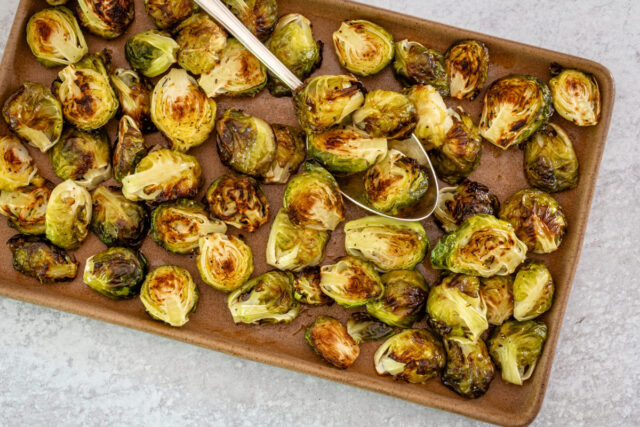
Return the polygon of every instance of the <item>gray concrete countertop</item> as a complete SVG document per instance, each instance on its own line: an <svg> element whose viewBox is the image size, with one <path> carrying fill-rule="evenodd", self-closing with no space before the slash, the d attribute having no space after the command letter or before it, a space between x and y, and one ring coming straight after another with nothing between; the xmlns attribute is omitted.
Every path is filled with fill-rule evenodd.
<svg viewBox="0 0 640 427"><path fill-rule="evenodd" d="M468 419L355 388L248 361L136 331L0 297L0 425L208 425L466 425L472 422ZM640 1L584 0L565 1L543 0L527 5L513 1L367 0L367 3L506 38L593 59L607 66L613 73L617 87L615 111L599 177L583 251L561 333L546 398L535 425L637 425L640 415L640 332L640 229L640 151ZM0 50L4 48L18 0L3 0L0 9Z"/></svg>

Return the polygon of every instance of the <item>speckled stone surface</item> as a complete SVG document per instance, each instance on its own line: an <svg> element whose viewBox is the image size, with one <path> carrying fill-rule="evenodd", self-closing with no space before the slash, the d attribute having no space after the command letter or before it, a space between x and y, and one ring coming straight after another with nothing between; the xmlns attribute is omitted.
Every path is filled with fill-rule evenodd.
<svg viewBox="0 0 640 427"><path fill-rule="evenodd" d="M358 389L248 361L128 329L11 300L0 298L0 425L330 425L472 425L469 419ZM535 7L512 1L367 0L371 4L518 41L593 59L610 68L617 83L617 97L611 129L601 168L582 255L562 329L546 398L535 425L637 425L640 421L640 282L640 233L637 220L640 215L640 78L640 2L592 0L572 1L537 1ZM2 0L0 8L0 49L4 48L18 0Z"/></svg>

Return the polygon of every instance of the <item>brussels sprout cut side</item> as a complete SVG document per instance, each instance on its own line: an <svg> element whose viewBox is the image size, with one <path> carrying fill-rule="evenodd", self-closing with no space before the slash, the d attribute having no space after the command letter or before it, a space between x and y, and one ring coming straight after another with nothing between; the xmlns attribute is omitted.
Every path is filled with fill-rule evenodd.
<svg viewBox="0 0 640 427"><path fill-rule="evenodd" d="M151 102L150 98L153 88L149 82L135 71L130 69L119 68L110 74L111 83L117 94L120 104L122 114L130 116L136 123L142 132L147 133L155 131L155 127L152 122L150 110Z"/></svg>
<svg viewBox="0 0 640 427"><path fill-rule="evenodd" d="M485 44L479 41L473 40L463 40L453 44L445 54L445 65L448 77L450 96L461 100L466 99L473 100L479 93L486 80L488 71L489 61L489 51Z"/></svg>
<svg viewBox="0 0 640 427"><path fill-rule="evenodd" d="M380 340L388 337L394 332L394 328L380 321L367 313L361 312L353 312L350 316L347 322L347 331L357 344L363 342Z"/></svg>
<svg viewBox="0 0 640 427"><path fill-rule="evenodd" d="M448 187L440 189L437 206L434 212L434 218L436 223L444 232L448 233L456 231L465 220L473 216L480 214L487 214L496 216L498 214L500 205L498 198L484 185L470 180L465 180L455 187Z"/></svg>
<svg viewBox="0 0 640 427"><path fill-rule="evenodd" d="M373 265L367 262L351 256L344 256L335 264L322 266L320 287L324 293L333 299L339 304L347 308L362 306L380 297L384 294L384 287L380 278Z"/></svg>
<svg viewBox="0 0 640 427"><path fill-rule="evenodd" d="M243 240L235 236L228 236L222 233L213 233L199 238L199 253L197 259L197 266L203 281L217 290L225 292L231 292L243 285L250 277L254 268L252 250Z"/></svg>
<svg viewBox="0 0 640 427"><path fill-rule="evenodd" d="M83 278L84 283L97 292L109 298L117 300L132 298L139 293L147 271L148 262L142 253L124 247L113 247L89 257L86 261Z"/></svg>
<svg viewBox="0 0 640 427"><path fill-rule="evenodd" d="M33 181L37 181L37 168L28 150L22 144L19 139L12 135L0 137L0 190L5 191L14 191L21 187L29 185Z"/></svg>
<svg viewBox="0 0 640 427"><path fill-rule="evenodd" d="M100 186L92 193L92 214L90 228L105 245L112 246L139 247L146 236L149 223L148 214L144 207L137 203L127 200L117 189Z"/></svg>
<svg viewBox="0 0 640 427"><path fill-rule="evenodd" d="M70 180L66 180L55 187L52 192L46 208L45 219L45 233L48 240L55 245L64 249L74 249L80 246L87 236L89 224L92 216L92 201L90 193L83 187Z"/></svg>
<svg viewBox="0 0 640 427"><path fill-rule="evenodd" d="M321 277L320 268L316 266L314 267L307 267L298 273L294 281L294 298L300 302L309 305L323 305L328 303L332 300L323 293L320 287Z"/></svg>
<svg viewBox="0 0 640 427"><path fill-rule="evenodd" d="M411 41L405 39L395 43L395 56L393 67L396 77L404 86L421 85L429 85L435 88L441 95L445 96L449 95L449 89L447 73L443 56L441 53L433 49L429 49L417 42Z"/></svg>
<svg viewBox="0 0 640 427"><path fill-rule="evenodd" d="M394 56L394 40L392 35L379 25L366 20L344 20L339 29L333 33L333 41L337 57L341 65L352 73L361 76L370 76L378 73L390 63Z"/></svg>
<svg viewBox="0 0 640 427"><path fill-rule="evenodd" d="M485 301L487 308L487 319L490 324L500 326L513 315L514 309L513 280L513 276L492 276L494 277L480 279L480 289Z"/></svg>
<svg viewBox="0 0 640 427"><path fill-rule="evenodd" d="M364 104L357 110L353 113L353 124L358 128L366 132L375 137L394 139L402 139L408 137L416 126L418 121L418 116L416 108L411 100L406 96L397 92L377 89L366 94Z"/></svg>
<svg viewBox="0 0 640 427"><path fill-rule="evenodd" d="M204 13L196 13L181 23L176 29L176 41L179 45L179 49L177 59L180 66L193 74L197 75L208 72L217 64L220 58L220 54L226 45L227 39L226 32L208 15Z"/></svg>
<svg viewBox="0 0 640 427"><path fill-rule="evenodd" d="M147 30L147 31L136 34L127 40L125 47L125 56L130 65L145 76L151 78L159 76L169 69L169 67L177 61L176 57L179 46L171 37L167 32L155 30Z"/></svg>
<svg viewBox="0 0 640 427"><path fill-rule="evenodd" d="M418 271L412 270L395 270L381 276L381 280L385 288L384 295L377 300L367 303L366 307L369 314L384 322L389 325L404 328L409 328L413 326L414 322L418 321L423 317L428 294L428 287L423 277Z"/></svg>
<svg viewBox="0 0 640 427"><path fill-rule="evenodd" d="M145 8L147 14L156 26L161 29L169 29L175 26L190 16L197 8L196 4L191 0L144 0Z"/></svg>
<svg viewBox="0 0 640 427"><path fill-rule="evenodd" d="M210 213L227 224L244 231L253 232L268 221L269 211L269 203L259 184L252 178L238 175L226 174L216 179L209 187L204 198L204 202Z"/></svg>
<svg viewBox="0 0 640 427"><path fill-rule="evenodd" d="M278 15L278 5L276 0L222 0L246 27L257 37L261 40L265 40L271 33L277 21Z"/></svg>
<svg viewBox="0 0 640 427"><path fill-rule="evenodd" d="M133 20L135 15L135 0L77 0L77 6L76 10L83 27L93 34L106 39L114 39L122 35Z"/></svg>
<svg viewBox="0 0 640 427"><path fill-rule="evenodd" d="M435 87L428 85L415 85L405 90L405 94L410 101L415 105L418 117L418 121L414 133L421 142L426 150L430 150L441 147L445 142L447 133L453 126L453 117L450 113L442 97Z"/></svg>
<svg viewBox="0 0 640 427"><path fill-rule="evenodd" d="M308 326L305 332L305 339L312 349L326 361L339 369L345 369L351 366L356 360L360 353L360 349L357 343L349 334L345 326L336 319L328 316L318 316L314 322Z"/></svg>
<svg viewBox="0 0 640 427"><path fill-rule="evenodd" d="M171 265L163 265L150 272L146 277L140 290L140 299L147 312L152 318L166 323L174 327L180 327L187 323L190 315L195 311L199 296L198 287L189 272L183 268Z"/></svg>
<svg viewBox="0 0 640 427"><path fill-rule="evenodd" d="M13 266L19 272L25 275L36 278L41 283L49 283L74 280L77 273L78 263L72 255L68 255L66 251L55 246L50 243L44 238L36 236L27 236L18 234L12 237L7 243L13 255Z"/></svg>
<svg viewBox="0 0 640 427"><path fill-rule="evenodd" d="M276 141L276 147L275 158L267 170L261 174L264 182L270 184L275 183L284 184L288 181L290 176L297 171L300 165L304 160L306 156L306 150L305 133L301 129L290 126L279 124L273 124L271 125Z"/></svg>
<svg viewBox="0 0 640 427"><path fill-rule="evenodd" d="M554 77L548 82L553 96L553 104L557 112L565 119L579 126L594 126L598 123L601 113L601 97L597 81L593 75L574 69L564 69L559 64L555 63L551 65L551 73Z"/></svg>
<svg viewBox="0 0 640 427"><path fill-rule="evenodd" d="M16 229L21 233L37 235L45 233L45 221L46 207L51 194L50 184L48 181L39 186L31 185L19 188L13 191L0 190L0 214L7 216L9 226Z"/></svg>
<svg viewBox="0 0 640 427"><path fill-rule="evenodd" d="M530 320L537 317L550 309L552 305L555 288L553 279L549 271L545 265L537 261L530 261L519 269L513 282L513 286L514 308L513 313L516 320L521 321Z"/></svg>
<svg viewBox="0 0 640 427"><path fill-rule="evenodd" d="M450 388L461 396L472 399L480 397L486 393L494 376L495 368L491 359L487 348L484 342L480 339L475 340L464 337L453 336L444 338L444 342L447 356L447 362L442 377L443 384Z"/></svg>

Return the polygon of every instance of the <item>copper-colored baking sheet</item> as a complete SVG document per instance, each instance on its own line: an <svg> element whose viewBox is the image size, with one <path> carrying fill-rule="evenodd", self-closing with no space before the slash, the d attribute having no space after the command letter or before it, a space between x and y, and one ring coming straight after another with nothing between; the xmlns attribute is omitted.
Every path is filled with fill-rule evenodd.
<svg viewBox="0 0 640 427"><path fill-rule="evenodd" d="M489 47L491 58L488 83L509 73L533 74L548 82L548 66L554 61L593 73L599 81L603 102L601 123L595 127L578 128L555 114L551 120L564 127L573 139L580 164L580 181L577 188L556 196L564 208L569 222L569 231L560 249L553 254L539 257L548 265L555 279L557 289L553 308L541 318L549 327L549 337L533 378L521 387L506 384L496 377L487 394L476 400L462 399L435 379L423 385L412 385L377 376L373 368L372 357L379 343L364 343L358 361L345 372L327 365L314 354L303 340L303 329L319 314L329 314L345 321L350 311L337 306L302 309L300 316L290 325L260 326L234 325L227 309L224 295L199 282L201 297L197 311L186 326L176 329L149 319L138 299L114 302L94 292L82 283L81 275L72 283L44 285L19 274L12 268L10 253L6 247L0 248L0 295L50 307L153 333L253 360L307 373L490 422L508 425L523 425L532 421L539 410L545 391L562 320L584 237L591 201L613 107L614 83L609 71L601 65L588 60L496 38L360 4L336 0L279 0L280 13L297 12L305 14L313 22L315 35L325 43L323 65L315 74L341 73L331 43L331 36L344 18L368 18L386 27L398 39L409 38L444 52L455 39L474 38L484 41ZM57 70L49 70L38 64L30 52L25 40L24 28L29 16L46 5L43 0L21 0L0 69L0 98L1 102L27 79L48 85L55 79ZM504 152L485 142L482 162L470 178L488 185L502 201L515 191L527 186L522 167L522 153L517 147ZM274 123L296 124L290 98L279 99L271 97L266 90L254 99L219 99L219 112L233 105ZM124 36L110 43L87 35L90 51L97 51L108 45L114 52L114 65L127 67L122 51L125 40L132 34L152 27L141 1L136 1L136 20ZM153 267L168 263L184 266L199 280L193 256L172 255L159 247L148 238L142 249ZM206 181L203 191L212 180L226 171L218 159L214 139L192 151L202 164ZM269 231L269 223L255 233L243 235L255 253L255 276L270 269L265 263L264 250ZM363 79L367 88L400 89L388 68L378 76ZM330 263L344 253L342 226L332 234L325 263ZM105 247L91 234L82 247L74 253L81 262ZM271 185L264 187L271 206L271 220L280 207L284 185ZM44 176L57 183L46 156L29 147ZM481 96L474 102L461 102L477 122L481 107ZM424 223L433 245L441 234L431 219ZM0 228L0 240L4 243L14 232L3 219ZM364 216L365 212L349 204L346 211L348 220ZM435 276L427 260L419 267L432 284ZM161 142L162 136L155 134L148 137L151 143ZM115 136L115 122L108 127L112 141ZM454 99L446 99L448 106L459 105ZM0 134L9 132L2 120Z"/></svg>

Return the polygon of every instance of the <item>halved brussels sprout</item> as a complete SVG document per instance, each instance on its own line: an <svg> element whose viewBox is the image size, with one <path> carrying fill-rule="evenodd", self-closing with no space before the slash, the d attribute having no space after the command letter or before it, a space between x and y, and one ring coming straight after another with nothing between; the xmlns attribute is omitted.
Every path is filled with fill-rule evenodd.
<svg viewBox="0 0 640 427"><path fill-rule="evenodd" d="M320 287L321 276L319 266L305 268L294 278L294 298L302 303L310 305L323 305L328 303L332 300L323 293Z"/></svg>
<svg viewBox="0 0 640 427"><path fill-rule="evenodd" d="M220 58L220 54L224 48L227 40L227 34L210 16L204 13L197 13L184 20L176 29L176 41L179 45L179 49L177 57L178 63L181 67L192 73L197 75L208 72L217 64Z"/></svg>
<svg viewBox="0 0 640 427"><path fill-rule="evenodd" d="M405 329L386 340L377 350L374 355L374 364L376 371L379 375L391 375L397 380L401 380L413 383L424 383L439 374L445 366L445 354L442 344L438 338L429 331L424 329Z"/></svg>
<svg viewBox="0 0 640 427"><path fill-rule="evenodd" d="M157 30L149 30L136 34L129 38L125 44L125 56L130 65L145 76L150 78L159 76L169 69L171 65L177 62L177 53L179 46L175 40L166 32Z"/></svg>
<svg viewBox="0 0 640 427"><path fill-rule="evenodd" d="M193 200L185 199L180 199L174 202L163 203L154 209L151 216L151 226L150 235L156 243L168 251L180 254L187 254L192 253L199 247L199 238L214 233L226 233L226 225L217 218L210 218L202 204Z"/></svg>
<svg viewBox="0 0 640 427"><path fill-rule="evenodd" d="M207 97L205 93L198 85L195 79L188 74L186 70L174 68L157 83L151 95L151 118L156 127L171 141L173 149L184 152L192 148L200 145L207 140L215 125L217 106L214 100Z"/></svg>
<svg viewBox="0 0 640 427"><path fill-rule="evenodd" d="M48 242L45 238L38 236L30 236L19 234L9 239L7 243L13 255L13 266L19 272L25 275L36 278L41 283L49 283L74 280L77 273L78 263L75 258L64 250L59 248Z"/></svg>
<svg viewBox="0 0 640 427"><path fill-rule="evenodd" d="M265 183L276 183L285 184L289 179L292 173L296 172L306 155L305 133L301 129L290 126L279 124L273 124L271 125L276 141L276 148L275 157L268 169L262 173L262 177Z"/></svg>
<svg viewBox="0 0 640 427"><path fill-rule="evenodd" d="M58 79L52 84L53 92L61 104L64 117L69 123L81 130L87 131L99 129L107 124L116 114L119 108L119 101L110 83L106 68L110 60L110 52L104 51L100 54L89 54L75 64L69 65L58 73Z"/></svg>
<svg viewBox="0 0 640 427"><path fill-rule="evenodd" d="M199 253L197 259L198 270L203 281L218 291L229 292L236 290L248 280L254 269L252 249L240 238L222 233L213 233L199 238Z"/></svg>
<svg viewBox="0 0 640 427"><path fill-rule="evenodd" d="M77 6L76 10L81 23L90 33L106 39L114 39L122 35L134 19L135 13L135 4L134 0L77 0Z"/></svg>
<svg viewBox="0 0 640 427"><path fill-rule="evenodd" d="M86 132L69 126L65 131L60 140L48 153L51 165L56 175L63 180L70 179L91 191L111 176L111 168L110 147L107 133L102 129L91 132Z"/></svg>
<svg viewBox="0 0 640 427"><path fill-rule="evenodd" d="M390 149L385 157L366 172L364 179L364 195L368 205L379 211L393 215L419 202L426 193L430 184L428 177L427 170L414 159L395 149Z"/></svg>
<svg viewBox="0 0 640 427"><path fill-rule="evenodd" d="M92 202L90 193L83 187L70 180L66 180L55 187L52 192L46 208L45 221L45 233L48 240L55 245L64 249L74 249L80 246L88 234L88 228L92 214Z"/></svg>
<svg viewBox="0 0 640 427"><path fill-rule="evenodd" d="M193 0L144 0L146 13L157 27L161 29L168 29L173 27L190 16L193 12L197 10L197 7Z"/></svg>
<svg viewBox="0 0 640 427"><path fill-rule="evenodd" d="M447 269L455 273L460 273L488 277L496 275L510 275L526 259L527 245L518 238L513 227L509 222L498 219L490 215L482 214L467 218L457 230L442 237L431 252L431 261L433 269Z"/></svg>
<svg viewBox="0 0 640 427"><path fill-rule="evenodd" d="M37 148L43 153L50 149L59 140L63 127L62 109L59 102L43 84L32 82L25 82L19 89L8 97L4 104L3 115L11 130L31 145Z"/></svg>
<svg viewBox="0 0 640 427"><path fill-rule="evenodd" d="M347 322L347 331L357 344L368 341L377 341L389 337L394 332L394 328L382 322L365 312L353 312L350 316Z"/></svg>
<svg viewBox="0 0 640 427"><path fill-rule="evenodd" d="M245 96L252 97L258 94L266 85L268 76L265 66L248 50L237 40L233 38L229 38L219 56L219 62L208 72L202 74L198 82L201 87L211 99L221 95L232 96Z"/></svg>
<svg viewBox="0 0 640 427"><path fill-rule="evenodd" d="M514 384L521 385L532 376L547 337L547 326L543 323L530 320L525 322L513 321L507 321L499 328L495 330L489 341L489 350L492 358L501 371L503 381Z"/></svg>
<svg viewBox="0 0 640 427"><path fill-rule="evenodd" d="M402 328L409 328L424 315L424 311L429 289L423 277L418 271L410 270L397 270L382 275L381 279L385 289L384 295L379 299L369 303L366 306L368 313L382 321L390 325Z"/></svg>
<svg viewBox="0 0 640 427"><path fill-rule="evenodd" d="M443 338L447 356L446 368L443 372L442 379L443 384L462 396L473 399L477 398L486 393L494 376L495 368L485 344L481 339L471 339L466 337L452 336Z"/></svg>
<svg viewBox="0 0 640 427"><path fill-rule="evenodd" d="M278 5L276 0L222 0L229 8L255 36L264 41L271 33L277 21L278 13Z"/></svg>
<svg viewBox="0 0 640 427"><path fill-rule="evenodd" d="M119 182L128 175L134 172L136 166L139 162L147 153L144 138L135 120L131 117L127 115L123 115L119 121L118 136L114 147L112 159L114 178Z"/></svg>
<svg viewBox="0 0 640 427"><path fill-rule="evenodd" d="M7 216L9 225L24 234L45 234L45 218L46 208L51 192L48 181L42 185L32 185L21 187L12 191L0 191L0 214Z"/></svg>
<svg viewBox="0 0 640 427"><path fill-rule="evenodd" d="M414 132L427 151L441 147L445 142L447 134L453 126L453 118L442 97L433 86L426 85L416 85L406 89L405 93L411 102L415 105L418 116L418 122Z"/></svg>
<svg viewBox="0 0 640 427"><path fill-rule="evenodd" d="M454 187L447 187L440 189L439 193L438 202L434 212L435 223L445 232L448 233L456 231L465 220L473 216L480 214L487 214L496 216L499 212L500 204L498 199L485 185L466 179Z"/></svg>
<svg viewBox="0 0 640 427"><path fill-rule="evenodd" d="M490 325L501 325L512 316L514 309L513 280L513 276L492 276L494 277L480 279L480 289L484 298L487 308L487 319Z"/></svg>
<svg viewBox="0 0 640 427"><path fill-rule="evenodd" d="M396 76L400 83L405 86L422 85L431 85L443 96L449 95L449 88L447 72L443 55L436 50L427 48L418 42L405 40L406 39L395 43L395 56L393 67Z"/></svg>
<svg viewBox="0 0 640 427"><path fill-rule="evenodd" d="M121 110L123 115L127 115L134 119L142 132L147 133L155 131L155 127L152 122L150 113L151 103L150 96L153 88L147 80L139 75L135 70L129 69L119 68L110 74L111 83L117 94L120 104Z"/></svg>
<svg viewBox="0 0 640 427"><path fill-rule="evenodd" d="M38 170L27 148L21 143L19 139L12 135L0 137L0 190L5 191L13 191L21 187L29 185L32 181L36 180Z"/></svg>
<svg viewBox="0 0 640 427"><path fill-rule="evenodd" d="M333 33L333 41L337 57L341 65L349 71L360 76L368 76L376 74L383 70L392 60L394 56L394 40L392 35L382 27L372 22L360 19L343 21L339 29Z"/></svg>
<svg viewBox="0 0 640 427"><path fill-rule="evenodd" d="M69 65L78 62L89 51L86 42L76 19L71 10L63 6L59 6L41 10L32 15L26 26L26 38L29 46L36 59L46 67L53 67L61 65Z"/></svg>
<svg viewBox="0 0 640 427"><path fill-rule="evenodd" d="M513 310L514 318L519 321L531 320L548 311L552 305L555 288L553 279L547 267L539 261L529 261L519 269L513 282L514 309Z"/></svg>
<svg viewBox="0 0 640 427"><path fill-rule="evenodd" d="M380 137L392 139L402 139L408 137L416 126L418 121L418 117L416 108L406 95L393 91L376 89L366 94L364 104L357 110L353 114L353 123L356 127L365 131L374 137Z"/></svg>
<svg viewBox="0 0 640 427"><path fill-rule="evenodd" d="M269 203L257 181L249 177L230 174L219 176L209 187L204 198L204 202L211 213L229 225L248 232L253 232L267 222L269 214Z"/></svg>
<svg viewBox="0 0 640 427"><path fill-rule="evenodd" d="M463 40L455 43L450 47L445 54L445 67L447 72L450 92L450 96L461 100L466 99L473 100L478 95L486 80L488 71L489 61L489 51L485 44L476 40Z"/></svg>
<svg viewBox="0 0 640 427"><path fill-rule="evenodd" d="M529 251L540 254L549 253L558 249L567 230L567 220L559 203L550 195L542 191L528 188L518 191L511 196L502 206L500 210L500 219L507 221L514 227L517 237L527 245Z"/></svg>
<svg viewBox="0 0 640 427"><path fill-rule="evenodd" d="M138 163L133 174L128 175L122 179L122 193L128 199L134 201L141 200L158 203L183 198L196 197L202 182L202 171L197 159L193 156L168 149L158 149L148 154Z"/></svg>
<svg viewBox="0 0 640 427"><path fill-rule="evenodd" d="M560 192L576 187L579 177L579 164L571 139L561 127L553 123L549 123L546 127L538 131L525 143L524 154L524 168L529 184L548 192Z"/></svg>
<svg viewBox="0 0 640 427"><path fill-rule="evenodd" d="M105 245L111 246L139 247L146 236L149 223L149 217L145 208L137 203L127 200L116 188L109 188L101 185L92 193L92 214L90 228Z"/></svg>
<svg viewBox="0 0 640 427"><path fill-rule="evenodd" d="M288 272L284 272L273 270L250 280L236 290L229 294L227 301L228 307L235 323L257 324L272 323L290 323L298 316L300 308L299 302L293 298L293 275Z"/></svg>
<svg viewBox="0 0 640 427"><path fill-rule="evenodd" d="M352 338L343 324L338 320L332 317L322 315L317 317L313 324L308 326L305 332L305 339L312 349L327 362L340 369L345 369L351 366L356 360L360 353L360 349L356 341Z"/></svg>
<svg viewBox="0 0 640 427"><path fill-rule="evenodd" d="M47 3L52 6L57 6L66 4L69 1L67 0L46 0Z"/></svg>
<svg viewBox="0 0 640 427"><path fill-rule="evenodd" d="M338 304L347 308L362 306L380 297L384 294L384 287L380 278L373 265L368 262L352 256L344 256L338 260L337 264L322 266L320 287L325 294L335 300Z"/></svg>
<svg viewBox="0 0 640 427"><path fill-rule="evenodd" d="M341 123L364 103L364 86L357 78L347 75L323 75L307 79L302 86L293 90L293 98L298 121L303 129L308 133L320 132Z"/></svg>
<svg viewBox="0 0 640 427"><path fill-rule="evenodd" d="M140 290L140 299L147 312L153 319L162 321L174 327L180 327L187 323L190 315L195 311L199 296L198 287L189 272L183 268L171 265L163 265L152 270L146 277Z"/></svg>
<svg viewBox="0 0 640 427"><path fill-rule="evenodd" d="M553 77L549 82L555 109L563 118L579 126L594 126L598 123L601 113L601 98L598 83L595 77L591 74L579 70L564 68L555 62L551 67L551 73Z"/></svg>
<svg viewBox="0 0 640 427"><path fill-rule="evenodd" d="M146 274L148 266L147 260L142 253L123 247L112 247L90 257L86 260L83 278L84 283L97 292L109 298L116 300L128 299L138 295Z"/></svg>
<svg viewBox="0 0 640 427"><path fill-rule="evenodd" d="M240 110L231 108L226 110L216 124L218 153L222 162L229 167L241 173L254 176L259 176L268 170L276 155L276 141L274 133L270 125L265 121L257 117L247 114Z"/></svg>
<svg viewBox="0 0 640 427"><path fill-rule="evenodd" d="M295 225L316 230L333 231L345 217L344 203L337 184L333 176L322 167L311 162L307 162L300 173L290 180L284 192L283 205L291 222Z"/></svg>
<svg viewBox="0 0 640 427"><path fill-rule="evenodd" d="M350 127L336 127L317 134L309 134L307 141L309 157L317 160L325 166L327 170L339 174L346 175L364 171L382 159L387 154L387 139L372 137L365 132L357 128L349 126Z"/></svg>
<svg viewBox="0 0 640 427"><path fill-rule="evenodd" d="M484 103L479 127L480 133L487 140L500 148L505 149L521 143L547 123L553 112L552 98L551 91L547 85L536 77L524 75L510 75L493 82L484 95Z"/></svg>

